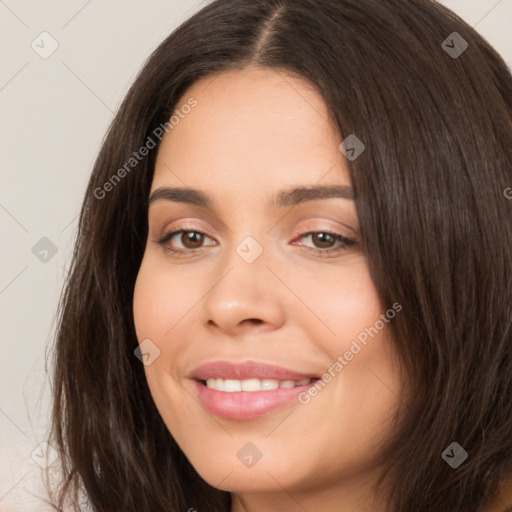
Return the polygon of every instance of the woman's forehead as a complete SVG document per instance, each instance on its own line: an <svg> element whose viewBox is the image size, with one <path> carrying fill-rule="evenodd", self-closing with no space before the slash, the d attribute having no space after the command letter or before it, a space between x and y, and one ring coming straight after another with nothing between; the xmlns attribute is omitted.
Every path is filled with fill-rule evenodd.
<svg viewBox="0 0 512 512"><path fill-rule="evenodd" d="M251 68L228 72L198 81L187 90L177 105L173 115L178 121L164 136L159 149L155 170L154 189L161 184L180 179L171 173L181 171L194 181L201 182L207 175L209 180L246 180L255 185L268 182L299 183L315 183L329 175L329 180L336 176L334 183L340 183L340 176L346 185L350 184L348 169L339 148L341 139L329 119L327 107L322 97L304 81L282 72L264 68ZM198 105L186 115L179 115L192 97Z"/></svg>

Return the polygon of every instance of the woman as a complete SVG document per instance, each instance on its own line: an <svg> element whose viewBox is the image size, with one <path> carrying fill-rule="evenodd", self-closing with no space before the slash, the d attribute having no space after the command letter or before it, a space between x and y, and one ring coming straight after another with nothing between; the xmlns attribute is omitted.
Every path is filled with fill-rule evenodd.
<svg viewBox="0 0 512 512"><path fill-rule="evenodd" d="M326 0L216 0L184 23L159 46L141 71L118 112L99 155L84 200L71 274L63 296L55 356L53 427L49 442L61 452L63 483L55 494L55 507L76 506L81 494L95 511L259 511L296 510L400 512L465 511L503 512L512 506L512 422L511 279L512 203L503 192L512 185L512 78L502 59L476 32L447 9L432 1Z"/></svg>

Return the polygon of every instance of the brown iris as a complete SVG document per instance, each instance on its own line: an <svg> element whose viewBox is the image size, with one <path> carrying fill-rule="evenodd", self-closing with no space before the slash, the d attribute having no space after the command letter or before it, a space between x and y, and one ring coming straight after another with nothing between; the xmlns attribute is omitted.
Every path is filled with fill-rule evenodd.
<svg viewBox="0 0 512 512"><path fill-rule="evenodd" d="M334 236L328 233L313 233L312 236L312 240L317 247L322 248L330 248L335 240L334 241Z"/></svg>
<svg viewBox="0 0 512 512"><path fill-rule="evenodd" d="M186 248L191 249L195 249L201 247L204 240L204 236L202 233L191 231L184 231L181 236L181 241Z"/></svg>

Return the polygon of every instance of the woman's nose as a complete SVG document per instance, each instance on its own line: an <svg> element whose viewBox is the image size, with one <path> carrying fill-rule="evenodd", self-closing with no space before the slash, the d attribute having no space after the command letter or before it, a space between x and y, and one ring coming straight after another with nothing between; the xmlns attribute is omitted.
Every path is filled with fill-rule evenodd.
<svg viewBox="0 0 512 512"><path fill-rule="evenodd" d="M277 266L263 246L253 236L246 236L222 262L223 270L221 277L214 282L204 298L202 309L203 320L205 324L223 331L231 335L253 329L262 330L271 330L279 327L284 321L285 304L290 301L290 293L277 277L275 272L269 265Z"/></svg>

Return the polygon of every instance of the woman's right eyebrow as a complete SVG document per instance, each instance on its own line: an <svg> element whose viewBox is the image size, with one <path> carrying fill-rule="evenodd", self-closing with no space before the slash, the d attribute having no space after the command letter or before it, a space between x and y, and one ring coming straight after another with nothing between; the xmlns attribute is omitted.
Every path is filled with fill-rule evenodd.
<svg viewBox="0 0 512 512"><path fill-rule="evenodd" d="M190 204L210 209L212 206L213 202L209 196L197 189L177 187L178 188L162 187L158 187L151 195L148 202L149 207L153 203L157 201L165 200Z"/></svg>
<svg viewBox="0 0 512 512"><path fill-rule="evenodd" d="M269 207L274 209L298 204L314 200L335 198L350 199L355 199L353 188L347 185L321 186L314 185L312 186L301 186L279 192L270 200ZM189 204L211 209L214 202L207 194L197 189L180 187L159 187L151 194L148 204L150 205L157 201L164 200Z"/></svg>

